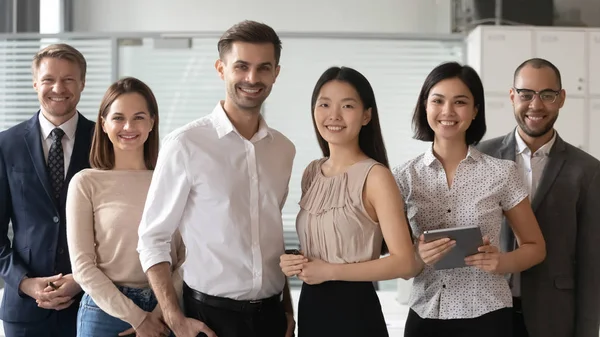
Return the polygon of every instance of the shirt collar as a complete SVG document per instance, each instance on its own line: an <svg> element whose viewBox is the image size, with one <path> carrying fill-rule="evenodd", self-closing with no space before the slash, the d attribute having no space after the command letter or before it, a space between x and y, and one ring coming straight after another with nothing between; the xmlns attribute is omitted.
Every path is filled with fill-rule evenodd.
<svg viewBox="0 0 600 337"><path fill-rule="evenodd" d="M521 137L518 131L518 128L515 129L516 151L516 155L525 154L531 154L531 151L524 141ZM549 141L537 150L536 152L543 156L548 156L552 147L556 140L557 135L556 131L553 131L553 136L550 141Z"/></svg>
<svg viewBox="0 0 600 337"><path fill-rule="evenodd" d="M212 114L213 118L213 122L219 139L223 138L223 137L232 132L239 133L235 128L231 122L229 118L223 108L224 101L220 101L213 110ZM273 138L271 131L266 122L264 118L260 115L259 126L257 133L252 137L251 142L255 142L267 137L271 139Z"/></svg>
<svg viewBox="0 0 600 337"><path fill-rule="evenodd" d="M433 152L433 143L427 150L424 155L424 161L427 166L431 166L434 162L438 161ZM467 154L465 158L466 159L471 159L475 161L479 161L480 160L482 155L480 151L479 151L474 147L469 145Z"/></svg>
<svg viewBox="0 0 600 337"><path fill-rule="evenodd" d="M74 140L77 126L78 122L79 113L77 111L69 120L62 124L58 126L60 128L65 132L65 136L70 140ZM49 137L52 130L57 127L53 124L47 119L41 111L40 111L38 115L38 119L40 124L40 128L43 140L45 140Z"/></svg>

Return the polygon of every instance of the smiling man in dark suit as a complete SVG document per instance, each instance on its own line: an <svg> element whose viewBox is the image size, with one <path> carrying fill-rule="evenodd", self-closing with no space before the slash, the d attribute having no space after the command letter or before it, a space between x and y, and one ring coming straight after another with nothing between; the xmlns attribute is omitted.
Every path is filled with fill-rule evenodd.
<svg viewBox="0 0 600 337"><path fill-rule="evenodd" d="M65 210L66 192L70 179L76 172L89 167L89 154L94 124L81 115L76 108L85 85L86 61L82 54L74 48L65 44L55 44L40 50L34 57L32 65L33 83L41 108L31 119L0 133L0 275L6 283L0 313L6 336L69 337L76 335L76 320L81 288L72 279L65 229ZM11 243L8 237L9 222L12 222L14 237Z"/></svg>
<svg viewBox="0 0 600 337"><path fill-rule="evenodd" d="M566 92L562 89L560 72L552 63L543 59L529 59L517 68L510 94L518 127L507 135L481 143L479 147L485 153L497 157L516 161L525 183L529 189L532 206L546 242L547 255L545 261L529 270L511 276L510 282L514 298L514 337L599 337L600 309L600 162L585 152L561 139L553 127L566 98ZM513 234L505 223L503 227L502 249L513 250L516 244ZM568 111L561 118L569 118Z"/></svg>

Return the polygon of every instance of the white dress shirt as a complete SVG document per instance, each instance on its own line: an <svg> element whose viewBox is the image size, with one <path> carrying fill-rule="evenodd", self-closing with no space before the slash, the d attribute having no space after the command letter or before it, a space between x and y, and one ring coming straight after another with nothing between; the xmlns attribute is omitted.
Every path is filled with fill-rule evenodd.
<svg viewBox="0 0 600 337"><path fill-rule="evenodd" d="M397 182L405 202L407 215L413 234L417 238L426 230L478 225L483 235L489 237L492 245L498 246L504 211L510 210L527 197L527 192L519 174L515 162L491 157L480 152L473 147L469 147L467 157L461 161L456 170L452 185L448 187L445 170L430 148L424 154L393 170ZM414 278L409 301L410 306L421 318L438 319L463 319L479 317L493 311L512 306L512 295L505 275L492 274L471 266L445 270L437 270L427 265L421 273Z"/></svg>
<svg viewBox="0 0 600 337"><path fill-rule="evenodd" d="M139 230L138 250L144 273L153 265L166 261L171 262L169 239L178 227L187 248L186 260L182 268L184 280L189 287L210 295L242 300L261 299L280 293L283 289L285 278L279 266L279 256L284 253L283 227L281 209L286 200L295 152L295 148L291 141L277 131L268 127L262 118L258 130L251 140L243 138L229 121L220 101L210 115L190 123L176 130L164 139L148 195Z"/></svg>
<svg viewBox="0 0 600 337"><path fill-rule="evenodd" d="M74 116L58 127L62 129L66 134L62 137L62 143L64 158L64 173L66 178L74 145L76 129L78 121L79 113L76 112ZM50 148L53 142L53 140L50 134L57 126L53 124L45 117L41 111L40 111L38 115L40 126L43 150L46 163L48 158Z"/></svg>
<svg viewBox="0 0 600 337"><path fill-rule="evenodd" d="M556 140L556 131L550 141L545 144L541 147L532 155L531 151L519 134L517 129L515 130L516 148L516 152L515 160L523 180L525 182L528 189L531 201L533 201L544 170L548 161L550 151ZM520 286L520 273L513 273L511 281L511 290L514 297L521 297Z"/></svg>

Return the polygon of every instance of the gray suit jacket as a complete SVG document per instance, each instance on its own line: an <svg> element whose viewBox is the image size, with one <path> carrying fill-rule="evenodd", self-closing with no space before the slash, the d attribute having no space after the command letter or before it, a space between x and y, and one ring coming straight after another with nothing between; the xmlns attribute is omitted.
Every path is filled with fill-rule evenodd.
<svg viewBox="0 0 600 337"><path fill-rule="evenodd" d="M545 261L521 273L521 297L525 324L531 337L598 337L600 318L600 161L583 151L567 143L558 136L549 154L549 160L540 181L532 206L546 242L547 255ZM484 153L499 158L515 160L516 144L514 129L508 135L483 142L477 147ZM513 249L510 228L505 222L503 226L501 241L502 249L508 251Z"/></svg>

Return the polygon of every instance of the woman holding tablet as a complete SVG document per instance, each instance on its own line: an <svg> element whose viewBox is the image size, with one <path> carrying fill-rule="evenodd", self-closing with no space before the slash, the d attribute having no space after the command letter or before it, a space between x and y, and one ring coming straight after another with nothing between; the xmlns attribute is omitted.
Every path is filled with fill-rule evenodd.
<svg viewBox="0 0 600 337"><path fill-rule="evenodd" d="M486 132L484 92L480 78L472 68L452 62L443 64L432 70L422 86L413 118L416 139L433 142L432 146L424 153L393 171L404 200L408 220L416 240L416 250L426 266L414 279L409 301L411 309L405 327L405 337L452 336L512 336L512 294L504 274L523 271L541 262L545 257L545 243L530 204L526 187L522 182L514 162L494 158L481 153L474 147ZM467 267L437 270L432 266L454 248L456 242L446 238L425 242L423 232L428 230L478 225L483 236L483 246L479 247L479 253L465 258ZM507 218L519 244L518 248L509 253L501 253L498 248L503 215Z"/></svg>

